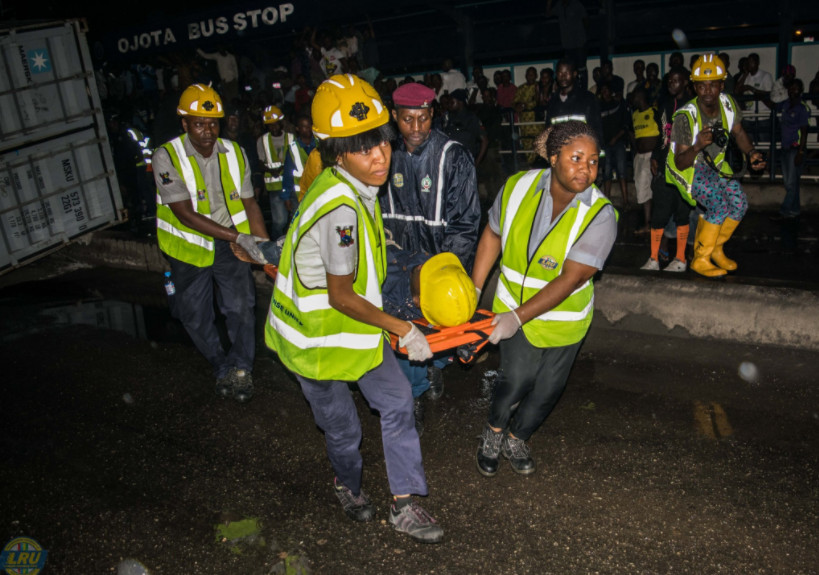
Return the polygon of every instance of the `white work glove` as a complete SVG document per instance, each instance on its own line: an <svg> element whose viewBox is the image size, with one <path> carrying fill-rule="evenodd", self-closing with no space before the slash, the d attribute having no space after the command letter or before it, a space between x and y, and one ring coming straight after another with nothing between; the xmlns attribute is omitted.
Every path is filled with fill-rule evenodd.
<svg viewBox="0 0 819 575"><path fill-rule="evenodd" d="M406 348L408 355L410 361L422 362L433 357L429 344L427 340L415 324L408 322L412 329L404 336L399 338L399 346Z"/></svg>
<svg viewBox="0 0 819 575"><path fill-rule="evenodd" d="M264 255L257 245L257 241L262 240L262 238L258 238L255 236L248 234L239 233L235 243L244 249L252 259L261 264L266 264L268 263Z"/></svg>
<svg viewBox="0 0 819 575"><path fill-rule="evenodd" d="M512 337L520 328L522 324L518 316L515 311L510 311L495 315L491 324L495 327L488 339L489 343L496 344L500 341Z"/></svg>

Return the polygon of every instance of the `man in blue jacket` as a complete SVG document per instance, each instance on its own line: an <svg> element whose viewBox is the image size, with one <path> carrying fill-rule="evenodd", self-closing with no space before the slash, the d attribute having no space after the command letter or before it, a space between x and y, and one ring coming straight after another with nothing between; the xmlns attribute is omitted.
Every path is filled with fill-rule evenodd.
<svg viewBox="0 0 819 575"><path fill-rule="evenodd" d="M471 269L477 243L480 214L475 167L471 155L464 147L441 132L432 129L434 90L417 83L406 83L392 93L395 109L392 114L400 133L392 158L391 174L386 193L381 203L385 229L391 231L393 241L408 252L425 252L431 255L449 251L457 256L468 273ZM412 365L404 361L399 362L413 385L413 395L416 400L416 423L423 427L423 406L420 402L420 396L429 389L431 399L437 399L443 394L443 380L441 370L448 360L438 360L426 366Z"/></svg>

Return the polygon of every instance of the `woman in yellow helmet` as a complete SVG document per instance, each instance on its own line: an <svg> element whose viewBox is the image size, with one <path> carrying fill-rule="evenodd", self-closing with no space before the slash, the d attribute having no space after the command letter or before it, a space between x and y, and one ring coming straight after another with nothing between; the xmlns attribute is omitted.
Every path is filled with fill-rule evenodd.
<svg viewBox="0 0 819 575"><path fill-rule="evenodd" d="M295 374L312 409L316 423L325 433L327 451L335 472L334 491L349 518L366 522L374 517L374 508L362 488L361 425L347 383L355 381L371 407L380 412L387 473L393 498L388 519L395 529L421 542L436 543L444 537L441 527L411 496L428 494L418 435L414 427L412 394L409 382L399 368L392 350L385 343L385 332L398 333L412 360L422 361L432 356L426 339L414 325L383 312L381 287L386 273L385 239L377 194L389 175L392 131L388 124L389 114L372 86L350 74L332 76L318 87L312 106L313 131L320 140L320 151L325 168L311 186L297 210L285 238L265 333L266 343Z"/></svg>

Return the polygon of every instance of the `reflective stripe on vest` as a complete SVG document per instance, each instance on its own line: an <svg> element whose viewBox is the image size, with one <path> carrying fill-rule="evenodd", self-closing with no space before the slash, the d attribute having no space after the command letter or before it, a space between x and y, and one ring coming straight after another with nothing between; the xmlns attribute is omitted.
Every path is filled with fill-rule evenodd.
<svg viewBox="0 0 819 575"><path fill-rule="evenodd" d="M214 260L214 243L213 238L182 224L157 193L157 233L160 250L172 257L198 267L206 267L212 265ZM222 187L226 205L233 224L240 233L251 233L246 211L239 195L244 178L246 168L241 150L237 144L228 140L219 140L228 152L218 154ZM200 167L187 154L184 147L184 135L162 145L168 152L172 162L188 190L193 210L203 216L212 219L209 196Z"/></svg>
<svg viewBox="0 0 819 575"><path fill-rule="evenodd" d="M501 206L501 239L503 247L499 279L492 308L496 313L514 310L533 297L559 275L572 247L600 210L610 203L597 188L593 186L591 207L579 201L563 214L541 242L531 259L527 256L529 238L542 197L549 189L538 191L537 187L543 175L544 170L534 170L511 177L504 188ZM545 312L523 325L523 331L529 341L537 347L557 347L579 342L585 335L592 318L594 297L592 280L588 280L554 308Z"/></svg>
<svg viewBox="0 0 819 575"><path fill-rule="evenodd" d="M669 147L669 152L666 164L665 176L666 182L677 187L685 201L694 207L696 203L691 190L694 178L695 166L700 160L698 154L691 166L682 170L677 168L675 156L677 149L676 143L672 140ZM676 111L671 118L675 118L679 115L685 115L688 119L692 133L691 146L696 140L697 135L702 128L702 119L695 99ZM719 97L722 127L729 133L733 125L736 114L736 103L730 96L721 93ZM722 166L725 158L725 149L722 149L715 159L713 158L714 163L718 168L732 172L729 165Z"/></svg>
<svg viewBox="0 0 819 575"><path fill-rule="evenodd" d="M291 154L295 165L293 172L294 191L299 192L300 190L300 179L304 170L304 165L307 159L308 155L298 143L297 138L293 138L289 145Z"/></svg>
<svg viewBox="0 0 819 575"><path fill-rule="evenodd" d="M285 240L265 331L266 345L277 352L282 362L295 373L311 379L354 381L381 363L384 332L379 328L359 322L336 310L330 305L327 287L309 288L302 284L296 267L295 250L307 232L325 215L343 205L353 208L357 215L358 265L353 285L354 292L380 309L382 305L381 286L386 274L385 241L378 203L371 217L354 188L333 170L327 168L315 181L299 208Z"/></svg>
<svg viewBox="0 0 819 575"><path fill-rule="evenodd" d="M285 133L285 139L284 144L281 148L277 148L274 144L272 135L268 133L262 136L265 155L265 167L270 170L275 170L282 167L286 149L289 144L289 135ZM278 176L274 176L269 172L264 172L264 182L267 191L278 191L282 189L281 183L283 179L281 172Z"/></svg>
<svg viewBox="0 0 819 575"><path fill-rule="evenodd" d="M436 197L434 219L430 220L423 215L401 214L396 212L391 184L388 183L387 193L387 197L390 207L390 212L383 215L384 219L392 219L396 220L421 222L427 226L447 228L447 221L443 219L442 211L443 207L443 195L445 164L447 152L454 145L460 145L456 141L450 140L443 147L439 161L438 170L438 179L436 189L437 196Z"/></svg>

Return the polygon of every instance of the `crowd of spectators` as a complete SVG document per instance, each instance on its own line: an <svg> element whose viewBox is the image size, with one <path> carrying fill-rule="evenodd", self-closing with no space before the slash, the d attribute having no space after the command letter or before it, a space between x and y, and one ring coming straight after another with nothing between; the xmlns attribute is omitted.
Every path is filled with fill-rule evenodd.
<svg viewBox="0 0 819 575"><path fill-rule="evenodd" d="M156 146L179 134L176 106L181 90L194 82L211 83L223 97L231 127L229 133L244 147L253 166L259 166L255 142L265 131L261 112L271 104L283 109L285 132L296 133L296 118L309 112L314 90L321 81L335 73L356 73L373 85L387 105L392 107L392 92L399 86L416 79L410 76L400 79L381 75L378 47L371 25L360 31L349 25L332 31L306 28L294 39L288 58L274 66L259 66L251 57L234 52L232 47L220 45L212 52L201 49L158 56L139 64L127 65L105 65L97 77L104 108L125 126L134 128L149 136ZM480 172L497 174L497 181L539 159L531 152L533 140L546 124L549 105L555 98L566 99L556 80L557 67L527 68L524 82L515 86L511 69L497 69L491 79L485 75L482 66L474 66L468 80L451 59L444 59L439 72L426 74L421 81L435 91L434 126L462 143L472 153ZM636 156L633 117L635 110L634 93L639 93L648 109L657 110L668 97L667 76L660 78L658 64L637 59L633 64L633 77L628 80L615 74L611 60L603 59L593 71L588 91L598 100L600 118L591 122L603 128L599 135L605 155L597 184L609 195L613 181L617 181L624 209L629 207L627 180L638 180L628 158ZM778 79L759 67L759 55L752 53L738 60L736 71L729 70L724 92L734 95L744 108L758 107L780 111L789 100L788 87L797 80L794 66L786 66ZM750 113L746 119L746 129L756 141L769 141L773 127L768 119ZM668 70L684 68L683 54L676 52L669 56ZM645 209L645 221L638 224L637 231L645 231L650 212L644 192L637 197ZM809 92L819 92L819 73L810 83ZM585 92L583 76L577 75L577 90ZM263 191L260 173L253 179L256 189ZM728 54L719 55L730 66Z"/></svg>

